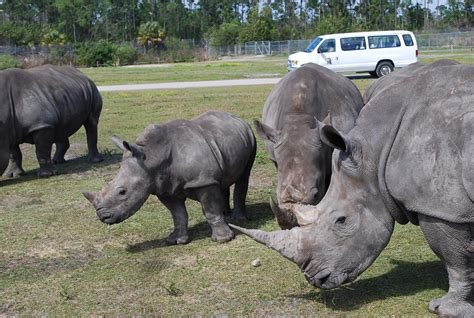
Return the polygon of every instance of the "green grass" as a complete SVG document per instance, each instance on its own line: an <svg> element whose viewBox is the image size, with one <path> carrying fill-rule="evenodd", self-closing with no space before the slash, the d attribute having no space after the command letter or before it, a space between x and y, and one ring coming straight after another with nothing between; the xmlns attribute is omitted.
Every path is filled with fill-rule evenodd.
<svg viewBox="0 0 474 318"><path fill-rule="evenodd" d="M97 85L127 84L172 82L179 81L195 81L220 80L271 77L280 77L287 73L286 64L286 59L281 57L275 58L272 57L268 58L253 58L246 60L187 63L164 64L153 67L120 67L98 68L85 68L80 70L94 80Z"/></svg>
<svg viewBox="0 0 474 318"><path fill-rule="evenodd" d="M105 181L113 177L119 167L120 155L109 139L113 133L132 141L150 123L157 123L178 118L190 118L209 109L224 110L238 115L248 121L260 117L263 104L271 86L246 87L151 91L127 93L103 93L104 108L100 124L99 148L106 158L101 164L90 165L85 161L86 149L84 133L82 129L71 138L70 162L58 167L59 175L48 179L38 179L35 175L37 167L32 146L23 145L27 176L19 179L0 179L0 315L50 315L54 316L125 315L152 315L163 316L224 314L266 316L284 315L323 316L401 316L428 315L427 304L431 298L442 296L447 290L447 276L440 262L425 243L419 229L413 225L397 226L391 242L374 264L356 282L332 291L317 290L307 283L297 267L274 252L241 235L229 243L219 244L211 241L209 228L197 202L188 201L189 224L193 242L184 246L165 246L162 240L173 230L171 215L154 197L150 197L140 211L120 225L106 226L99 221L92 207L81 195L82 190L97 191ZM257 159L251 176L248 200L248 207L251 220L246 227L273 230L278 228L267 203L276 186L275 169L266 158L262 144L259 139ZM372 80L355 80L356 85L363 90ZM250 263L258 257L263 266L253 268Z"/></svg>

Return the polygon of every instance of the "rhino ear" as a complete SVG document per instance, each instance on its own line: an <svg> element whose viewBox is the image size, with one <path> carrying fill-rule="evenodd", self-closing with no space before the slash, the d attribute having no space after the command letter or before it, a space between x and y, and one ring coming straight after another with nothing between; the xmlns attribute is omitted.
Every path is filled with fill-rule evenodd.
<svg viewBox="0 0 474 318"><path fill-rule="evenodd" d="M278 139L279 132L271 127L262 123L256 119L254 119L253 122L256 129L257 134L264 140L272 143L276 143Z"/></svg>
<svg viewBox="0 0 474 318"><path fill-rule="evenodd" d="M327 125L325 125L325 126L321 128L321 138L322 142L331 147L342 151L345 152L348 150L348 142L344 136L336 130L333 126Z"/></svg>
<svg viewBox="0 0 474 318"><path fill-rule="evenodd" d="M131 152L133 156L139 159L144 160L146 159L146 157L142 150L139 149L136 145L128 143L127 141L123 141L123 145L125 148L127 150Z"/></svg>

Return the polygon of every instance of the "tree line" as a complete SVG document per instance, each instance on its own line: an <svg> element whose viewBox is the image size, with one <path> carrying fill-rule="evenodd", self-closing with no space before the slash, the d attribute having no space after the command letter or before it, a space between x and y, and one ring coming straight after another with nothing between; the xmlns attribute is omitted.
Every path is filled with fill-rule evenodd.
<svg viewBox="0 0 474 318"><path fill-rule="evenodd" d="M3 0L0 5L0 45L49 45L76 44L102 41L116 43L133 42L158 49L174 39L185 39L204 40L212 45L221 46L263 40L282 40L311 38L318 34L368 30L403 29L428 32L462 30L470 30L474 24L472 0L448 0L440 5L440 0L419 0L423 3L406 0L309 0L305 1L273 0L248 1L240 0L184 0L180 1L160 0Z"/></svg>

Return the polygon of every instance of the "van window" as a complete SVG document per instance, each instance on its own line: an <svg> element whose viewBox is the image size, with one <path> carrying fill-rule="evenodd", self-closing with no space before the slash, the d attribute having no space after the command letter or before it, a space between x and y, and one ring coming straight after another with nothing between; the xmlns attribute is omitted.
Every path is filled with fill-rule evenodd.
<svg viewBox="0 0 474 318"><path fill-rule="evenodd" d="M318 49L318 53L322 53L333 52L335 51L335 39L327 39L322 43Z"/></svg>
<svg viewBox="0 0 474 318"><path fill-rule="evenodd" d="M413 46L414 44L413 40L410 34L406 34L402 35L404 42L405 46Z"/></svg>
<svg viewBox="0 0 474 318"><path fill-rule="evenodd" d="M305 52L309 53L313 51L316 47L323 39L319 37L318 37L314 40L313 40L305 50Z"/></svg>
<svg viewBox="0 0 474 318"><path fill-rule="evenodd" d="M399 47L401 46L401 43L397 35L385 35L383 36L369 36L368 39L369 44L369 48L374 49L382 48Z"/></svg>
<svg viewBox="0 0 474 318"><path fill-rule="evenodd" d="M365 37L352 37L350 38L342 38L340 39L341 49L344 51L360 50L364 50L366 47Z"/></svg>

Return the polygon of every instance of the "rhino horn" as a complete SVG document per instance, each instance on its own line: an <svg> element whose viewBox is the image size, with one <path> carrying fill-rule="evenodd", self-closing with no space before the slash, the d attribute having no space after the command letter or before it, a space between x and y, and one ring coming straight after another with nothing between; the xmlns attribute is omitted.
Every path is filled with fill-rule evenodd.
<svg viewBox="0 0 474 318"><path fill-rule="evenodd" d="M297 219L296 219L295 215L294 215L282 210L279 206L274 200L273 198L270 198L270 206L276 218L277 222L282 229L290 229L298 225Z"/></svg>
<svg viewBox="0 0 474 318"><path fill-rule="evenodd" d="M317 220L318 216L318 211L317 206L298 204L292 204L289 209L291 214L295 217L299 226L303 226L308 225L313 223Z"/></svg>
<svg viewBox="0 0 474 318"><path fill-rule="evenodd" d="M95 198L96 196L97 195L91 192L82 192L83 196L90 202L93 204L94 204Z"/></svg>
<svg viewBox="0 0 474 318"><path fill-rule="evenodd" d="M303 262L303 256L301 252L298 248L298 244L300 236L300 228L296 227L290 230L282 230L271 232L266 232L259 230L247 229L231 224L228 225L235 229L248 236L254 240L264 245L277 251L283 256L293 262L300 264Z"/></svg>

